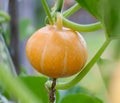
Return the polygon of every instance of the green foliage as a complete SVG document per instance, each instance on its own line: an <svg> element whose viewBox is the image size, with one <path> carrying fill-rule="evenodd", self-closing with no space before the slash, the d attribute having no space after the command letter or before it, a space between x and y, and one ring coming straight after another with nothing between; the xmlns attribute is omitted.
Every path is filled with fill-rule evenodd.
<svg viewBox="0 0 120 103"><path fill-rule="evenodd" d="M20 20L19 25L20 39L23 40L31 36L34 31L36 30L34 28L31 24L31 20L27 19L22 19L24 20Z"/></svg>
<svg viewBox="0 0 120 103"><path fill-rule="evenodd" d="M5 84L4 86L2 82L1 81L1 77L0 79L0 95L2 95L6 97L8 99L10 99L10 95L9 94L5 88Z"/></svg>
<svg viewBox="0 0 120 103"><path fill-rule="evenodd" d="M66 96L62 99L61 103L74 103L72 102L77 103L102 103L102 101L101 101L97 98L92 97L88 95L82 94L71 94Z"/></svg>
<svg viewBox="0 0 120 103"><path fill-rule="evenodd" d="M64 91L61 91L61 99L60 99L60 103L61 103L62 100L62 102L65 101L64 103L68 103L68 101L67 102L65 98L70 98L72 96L74 98L74 96L76 96L77 95L77 97L75 97L76 99L75 100L77 99L77 101L74 101L75 103L78 103L79 102L79 103L84 103L84 102L82 102L79 98L82 98L81 95L83 95L84 94L86 96L93 98L93 99L97 99L98 100L96 97L89 91L86 88L80 86L76 86L72 88ZM101 103L101 102L95 102L95 103ZM70 103L73 102L72 100ZM85 103L87 103L87 101ZM92 103L92 102L89 102ZM84 98L84 96L83 97ZM101 101L99 100L99 101ZM64 100L65 99L65 100ZM81 102L80 101L81 101ZM94 103L94 102L93 102Z"/></svg>
<svg viewBox="0 0 120 103"><path fill-rule="evenodd" d="M76 0L81 6L87 10L94 16L98 19L100 20L101 18L101 13L99 12L100 8L99 7L101 6L100 3L101 0Z"/></svg>
<svg viewBox="0 0 120 103"><path fill-rule="evenodd" d="M23 76L25 77L20 77L20 78L31 92L39 99L40 97L43 103L48 103L49 102L48 97L49 99L47 91L45 88L45 85L44 85L47 80L47 78L34 76Z"/></svg>
<svg viewBox="0 0 120 103"><path fill-rule="evenodd" d="M112 39L119 38L120 38L120 31L119 27L120 27L120 2L119 0L76 0L80 5L88 11L94 16L102 22L103 26L104 30L105 28L106 35L107 37Z"/></svg>
<svg viewBox="0 0 120 103"><path fill-rule="evenodd" d="M113 66L114 63L115 62L108 59L99 58L99 61L98 59L97 64L99 68L101 75L103 79L104 83L107 89L109 86L110 78L113 71L114 64Z"/></svg>
<svg viewBox="0 0 120 103"><path fill-rule="evenodd" d="M57 89L55 93L56 97L55 95L56 103L59 103L60 98L60 94L58 90Z"/></svg>
<svg viewBox="0 0 120 103"><path fill-rule="evenodd" d="M4 89L3 90L3 86L0 80L0 94L3 93Z"/></svg>
<svg viewBox="0 0 120 103"><path fill-rule="evenodd" d="M35 95L38 99L41 98L43 103L48 103L49 101L48 92L46 88L45 89L45 84L48 79L44 77L36 76L21 76L18 78L20 78L32 93L35 94ZM60 96L58 91L56 91L56 103L58 103Z"/></svg>
<svg viewBox="0 0 120 103"><path fill-rule="evenodd" d="M115 59L119 59L120 57L120 40L117 40L113 49L114 51L114 57Z"/></svg>
<svg viewBox="0 0 120 103"><path fill-rule="evenodd" d="M40 97L38 102L38 98L36 98L36 96L22 83L19 79L14 77L8 67L0 63L0 78L1 82L5 85L5 89L17 99L20 101L22 102L20 103L41 103L42 101L42 100Z"/></svg>
<svg viewBox="0 0 120 103"><path fill-rule="evenodd" d="M21 69L19 76L27 76L27 71L25 67L23 66L20 67Z"/></svg>
<svg viewBox="0 0 120 103"><path fill-rule="evenodd" d="M6 13L4 11L0 10L0 24L5 22L9 22L10 20L10 16Z"/></svg>
<svg viewBox="0 0 120 103"><path fill-rule="evenodd" d="M83 94L92 95L87 89L80 86L76 86L67 90L63 91L61 95L62 95L62 97L66 96L70 94L77 94L82 93Z"/></svg>
<svg viewBox="0 0 120 103"><path fill-rule="evenodd" d="M24 40L30 37L35 30L35 29L32 25L31 20L27 19L23 19L19 21L19 28L20 40ZM4 37L6 38L4 38L8 46L10 43L10 30L8 26L5 32L4 33Z"/></svg>

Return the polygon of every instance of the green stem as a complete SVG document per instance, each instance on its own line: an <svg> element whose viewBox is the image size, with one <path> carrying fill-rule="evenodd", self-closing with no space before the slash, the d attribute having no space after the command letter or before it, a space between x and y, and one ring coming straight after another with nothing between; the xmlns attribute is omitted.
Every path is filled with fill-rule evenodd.
<svg viewBox="0 0 120 103"><path fill-rule="evenodd" d="M53 10L53 14L56 12L61 12L63 4L63 0L56 0L56 2Z"/></svg>
<svg viewBox="0 0 120 103"><path fill-rule="evenodd" d="M65 83L59 84L56 85L56 89L62 89L60 90L68 89L72 87L78 83L89 71L91 68L96 62L100 57L106 48L109 44L111 40L107 39L102 46L91 60L85 67L74 79L70 81ZM46 84L48 87L49 88L51 84L52 83L48 82Z"/></svg>
<svg viewBox="0 0 120 103"><path fill-rule="evenodd" d="M5 89L8 90L6 91L14 95L15 98L16 96L16 100L17 99L22 103L42 103L42 100L38 100L35 96L36 95L33 95L31 91L28 90L22 82L15 77L13 77L11 73L7 67L6 65L0 64L0 81L5 85Z"/></svg>
<svg viewBox="0 0 120 103"><path fill-rule="evenodd" d="M96 23L83 25L75 23L66 19L67 18L62 17L63 23L64 26L72 29L73 30L80 32L89 32L99 30L101 27L101 23L99 22Z"/></svg>
<svg viewBox="0 0 120 103"><path fill-rule="evenodd" d="M70 16L80 9L80 6L77 2L76 4L64 12L63 11L63 16L66 18Z"/></svg>
<svg viewBox="0 0 120 103"><path fill-rule="evenodd" d="M9 22L10 20L10 16L6 13L2 11L0 11L0 24L4 22Z"/></svg>
<svg viewBox="0 0 120 103"><path fill-rule="evenodd" d="M41 0L42 4L47 16L48 16L48 17L50 24L53 24L53 20L51 15L50 10L47 4L46 0Z"/></svg>

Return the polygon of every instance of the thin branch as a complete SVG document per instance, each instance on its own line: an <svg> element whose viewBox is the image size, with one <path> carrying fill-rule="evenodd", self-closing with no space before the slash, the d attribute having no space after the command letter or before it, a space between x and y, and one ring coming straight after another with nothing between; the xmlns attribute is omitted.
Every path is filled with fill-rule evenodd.
<svg viewBox="0 0 120 103"><path fill-rule="evenodd" d="M52 84L51 88L49 92L49 99L51 103L54 103L55 99L55 90L56 82L56 78L54 78L52 82Z"/></svg>

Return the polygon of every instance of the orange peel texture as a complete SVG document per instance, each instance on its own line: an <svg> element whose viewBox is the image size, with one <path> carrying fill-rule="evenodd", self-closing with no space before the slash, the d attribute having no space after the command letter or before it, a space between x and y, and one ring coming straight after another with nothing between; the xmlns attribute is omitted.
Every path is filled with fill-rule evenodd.
<svg viewBox="0 0 120 103"><path fill-rule="evenodd" d="M87 53L85 40L83 38L79 33L74 31L67 28L62 28L62 30L57 30L56 26L50 25L42 28L35 32L29 39L26 45L26 54L29 61L34 68L39 72L43 74L52 78L68 77L77 73L82 69L85 64L87 60Z"/></svg>

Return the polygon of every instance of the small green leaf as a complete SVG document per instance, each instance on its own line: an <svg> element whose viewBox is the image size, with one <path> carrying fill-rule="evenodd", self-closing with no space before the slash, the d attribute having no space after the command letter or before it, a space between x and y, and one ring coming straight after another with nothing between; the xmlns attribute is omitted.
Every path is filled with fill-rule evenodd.
<svg viewBox="0 0 120 103"><path fill-rule="evenodd" d="M102 101L96 98L83 94L73 94L66 96L62 99L61 103L102 103Z"/></svg>
<svg viewBox="0 0 120 103"><path fill-rule="evenodd" d="M27 76L23 77L20 77L20 78L28 88L29 89L31 90L34 95L35 93L35 95L38 99L41 98L43 102L44 103L48 103L49 102L48 98L49 99L47 91L45 88L45 85L44 85L47 80L47 78L34 76Z"/></svg>

